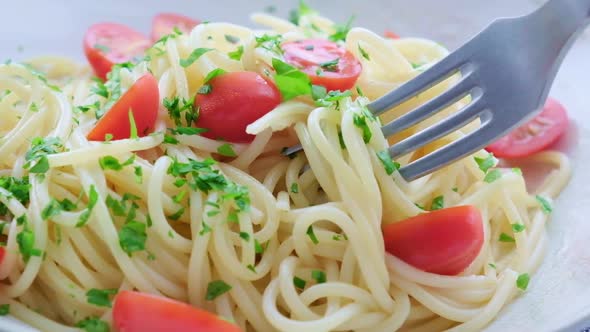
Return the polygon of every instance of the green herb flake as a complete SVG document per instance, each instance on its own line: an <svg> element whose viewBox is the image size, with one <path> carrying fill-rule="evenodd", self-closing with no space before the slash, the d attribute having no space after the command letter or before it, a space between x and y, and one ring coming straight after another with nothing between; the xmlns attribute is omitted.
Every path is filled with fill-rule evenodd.
<svg viewBox="0 0 590 332"><path fill-rule="evenodd" d="M243 45L239 45L237 49L234 51L227 53L227 54L229 58L237 61L241 61L244 52L244 48Z"/></svg>
<svg viewBox="0 0 590 332"><path fill-rule="evenodd" d="M321 68L327 71L334 72L338 70L338 67L340 58L336 58L336 59L329 61L321 63L319 65Z"/></svg>
<svg viewBox="0 0 590 332"><path fill-rule="evenodd" d="M18 233L16 239L19 249L19 251L23 257L23 259L26 263L32 256L41 257L43 252L40 249L34 248L35 240L35 234L29 229L26 226L22 231Z"/></svg>
<svg viewBox="0 0 590 332"><path fill-rule="evenodd" d="M278 89L280 91L284 101L286 101L301 95L310 95L312 90L311 82L308 76L304 73L292 66L276 58L272 58L272 65L276 72L274 79Z"/></svg>
<svg viewBox="0 0 590 332"><path fill-rule="evenodd" d="M497 268L495 264L491 263L489 263L488 266L494 269L496 269Z"/></svg>
<svg viewBox="0 0 590 332"><path fill-rule="evenodd" d="M236 157L237 155L233 148L233 145L228 143L227 143L220 145L217 149L217 151L220 155L228 157Z"/></svg>
<svg viewBox="0 0 590 332"><path fill-rule="evenodd" d="M434 198L431 205L431 211L439 210L444 208L444 196L441 195Z"/></svg>
<svg viewBox="0 0 590 332"><path fill-rule="evenodd" d="M250 234L246 232L240 232L239 234L240 238L247 242L249 242L250 238Z"/></svg>
<svg viewBox="0 0 590 332"><path fill-rule="evenodd" d="M299 193L299 190L298 183L295 182L291 184L290 191L293 193Z"/></svg>
<svg viewBox="0 0 590 332"><path fill-rule="evenodd" d="M254 241L255 254L263 254L264 252L264 248L259 242L256 238Z"/></svg>
<svg viewBox="0 0 590 332"><path fill-rule="evenodd" d="M523 175L522 169L520 168L512 168L512 172L513 172L518 175L521 176Z"/></svg>
<svg viewBox="0 0 590 332"><path fill-rule="evenodd" d="M513 224L511 225L513 226L511 226L514 233L519 233L525 230L526 228L527 227L523 224L517 223Z"/></svg>
<svg viewBox="0 0 590 332"><path fill-rule="evenodd" d="M129 109L128 114L129 121L130 127L130 138L133 139L138 139L138 133L135 118L133 113L131 109Z"/></svg>
<svg viewBox="0 0 590 332"><path fill-rule="evenodd" d="M221 295L229 291L232 287L223 281L221 280L217 280L210 282L207 287L206 295L205 300L210 301L214 300Z"/></svg>
<svg viewBox="0 0 590 332"><path fill-rule="evenodd" d="M372 137L372 133L370 128L364 115L354 114L353 117L353 121L354 125L362 130L363 136L363 140L365 143L369 143Z"/></svg>
<svg viewBox="0 0 590 332"><path fill-rule="evenodd" d="M147 237L146 229L146 225L143 223L135 221L131 221L123 225L123 226L119 231L119 242L122 249L129 255L137 251L141 251L145 249L145 244Z"/></svg>
<svg viewBox="0 0 590 332"><path fill-rule="evenodd" d="M117 294L117 289L105 289L103 290L94 288L87 291L86 295L88 303L98 306L112 308L112 303L111 296Z"/></svg>
<svg viewBox="0 0 590 332"><path fill-rule="evenodd" d="M198 119L199 115L199 108L194 106L194 98L188 100L182 99L178 97L172 98L163 98L163 105L167 110L169 116L173 121L177 127L184 126L191 126Z"/></svg>
<svg viewBox="0 0 590 332"><path fill-rule="evenodd" d="M502 176L502 172L498 169L494 169L490 171L489 171L484 178L484 182L489 183L491 183L501 178Z"/></svg>
<svg viewBox="0 0 590 332"><path fill-rule="evenodd" d="M515 239L511 236L505 233L501 233L498 240L501 242L510 243L514 243L515 241Z"/></svg>
<svg viewBox="0 0 590 332"><path fill-rule="evenodd" d="M548 199L543 197L539 195L536 195L535 197L540 206L542 211L546 214L551 214L553 210L551 202Z"/></svg>
<svg viewBox="0 0 590 332"><path fill-rule="evenodd" d="M196 49L192 51L188 58L180 60L180 65L185 68L190 66L191 65L203 55L208 52L213 51L213 49L207 48L196 48Z"/></svg>
<svg viewBox="0 0 590 332"><path fill-rule="evenodd" d="M481 170L485 173L487 173L490 168L495 167L498 161L490 152L486 158L474 157L475 162L477 163L480 169Z"/></svg>
<svg viewBox="0 0 590 332"><path fill-rule="evenodd" d="M118 171L122 169L123 169L123 167L115 157L111 156L104 156L106 157L99 158L99 164L102 170L111 170Z"/></svg>
<svg viewBox="0 0 590 332"><path fill-rule="evenodd" d="M354 16L353 16L349 18L349 20L343 25L335 25L335 32L331 35L329 37L330 40L335 42L342 41L346 41L346 38L352 26L352 22L354 21Z"/></svg>
<svg viewBox="0 0 590 332"><path fill-rule="evenodd" d="M209 84L204 84L206 85L201 86L197 92L198 94L205 95L210 94L212 90L212 86Z"/></svg>
<svg viewBox="0 0 590 332"><path fill-rule="evenodd" d="M257 273L254 265L250 264L248 264L247 266L247 270L248 269L254 273Z"/></svg>
<svg viewBox="0 0 590 332"><path fill-rule="evenodd" d="M523 273L518 276L516 283L517 288L523 291L525 291L528 287L530 281L530 277L528 273Z"/></svg>
<svg viewBox="0 0 590 332"><path fill-rule="evenodd" d="M301 290L303 290L304 289L306 285L306 281L305 280L300 278L296 276L294 276L293 281L295 287Z"/></svg>
<svg viewBox="0 0 590 332"><path fill-rule="evenodd" d="M358 49L362 57L368 61L370 61L370 55L360 46L360 42L358 45Z"/></svg>
<svg viewBox="0 0 590 332"><path fill-rule="evenodd" d="M4 304L0 305L0 316L5 316L9 314L10 310L10 305L8 304Z"/></svg>
<svg viewBox="0 0 590 332"><path fill-rule="evenodd" d="M389 152L388 150L384 150L376 153L377 156L383 165L387 175L391 175L392 174L400 168L400 164L396 162L394 162L390 156Z"/></svg>
<svg viewBox="0 0 590 332"><path fill-rule="evenodd" d="M204 79L204 83L206 84L216 77L224 74L227 73L224 69L218 68L211 70L206 76Z"/></svg>
<svg viewBox="0 0 590 332"><path fill-rule="evenodd" d="M319 242L319 241L314 232L313 227L311 224L307 229L306 233L314 244L318 244Z"/></svg>
<svg viewBox="0 0 590 332"><path fill-rule="evenodd" d="M134 166L134 171L135 179L136 183L141 184L143 183L143 168L140 166Z"/></svg>
<svg viewBox="0 0 590 332"><path fill-rule="evenodd" d="M108 323L96 317L89 317L76 323L76 327L80 328L85 331L88 332L109 332L110 328Z"/></svg>
<svg viewBox="0 0 590 332"><path fill-rule="evenodd" d="M225 34L224 37L226 41L232 44L235 44L239 43L240 39L238 37L231 35L229 35Z"/></svg>
<svg viewBox="0 0 590 332"><path fill-rule="evenodd" d="M195 127L178 127L174 129L170 129L170 130L173 134L180 135L198 135L204 133L208 131L208 129Z"/></svg>
<svg viewBox="0 0 590 332"><path fill-rule="evenodd" d="M318 284L325 283L327 280L325 272L324 272L320 270L312 270L311 272L311 276Z"/></svg>
<svg viewBox="0 0 590 332"><path fill-rule="evenodd" d="M199 235L202 236L206 234L211 232L212 230L212 229L206 222L202 221L202 226L200 232L199 230Z"/></svg>

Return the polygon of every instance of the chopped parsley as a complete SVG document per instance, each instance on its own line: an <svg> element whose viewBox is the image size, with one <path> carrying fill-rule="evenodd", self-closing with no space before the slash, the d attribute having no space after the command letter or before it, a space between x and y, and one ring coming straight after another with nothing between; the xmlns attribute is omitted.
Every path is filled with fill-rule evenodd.
<svg viewBox="0 0 590 332"><path fill-rule="evenodd" d="M173 98L163 98L163 106L167 109L169 116L173 121L177 127L180 126L190 126L198 119L199 115L199 109L194 104L194 98L188 100L182 99L177 96ZM184 118L184 123L182 121Z"/></svg>
<svg viewBox="0 0 590 332"><path fill-rule="evenodd" d="M233 148L233 145L228 143L227 143L220 145L217 149L217 151L220 155L228 157L236 157L237 155Z"/></svg>
<svg viewBox="0 0 590 332"><path fill-rule="evenodd" d="M106 289L102 290L93 288L86 292L87 302L94 305L98 306L112 308L112 303L111 296L117 294L117 289Z"/></svg>
<svg viewBox="0 0 590 332"><path fill-rule="evenodd" d="M267 50L277 55L283 55L283 50L281 47L282 39L282 35L271 35L265 34L259 37L255 37L256 45L257 49L259 47Z"/></svg>
<svg viewBox="0 0 590 332"><path fill-rule="evenodd" d="M486 158L474 157L475 162L477 163L480 169L481 170L485 173L487 173L489 169L497 165L498 160L494 157L494 155L490 153Z"/></svg>
<svg viewBox="0 0 590 332"><path fill-rule="evenodd" d="M317 12L310 8L303 0L299 0L299 5L297 9L294 9L289 12L289 21L295 25L299 25L301 16L310 15L310 14L314 14Z"/></svg>
<svg viewBox="0 0 590 332"><path fill-rule="evenodd" d="M254 273L257 273L254 265L250 264L248 264L247 266L247 270L248 269Z"/></svg>
<svg viewBox="0 0 590 332"><path fill-rule="evenodd" d="M216 69L211 70L206 76L204 79L204 83L206 84L216 77L221 75L227 73L224 69L220 68L216 68Z"/></svg>
<svg viewBox="0 0 590 332"><path fill-rule="evenodd" d="M227 54L229 58L240 62L244 52L244 48L243 45L239 45L237 49L234 51L230 52Z"/></svg>
<svg viewBox="0 0 590 332"><path fill-rule="evenodd" d="M323 94L322 98L314 98L316 106L320 106L327 107L334 106L338 111L339 107L339 104L341 100L352 95L352 93L349 89L343 92L336 90L331 91ZM315 92L318 94L315 96L319 96L319 90ZM313 85L312 88L312 97L314 97L313 94Z"/></svg>
<svg viewBox="0 0 590 332"><path fill-rule="evenodd" d="M240 238L247 242L249 242L250 238L250 234L246 232L240 232L239 234Z"/></svg>
<svg viewBox="0 0 590 332"><path fill-rule="evenodd" d="M393 161L387 149L376 153L377 156L379 160L380 160L384 167L387 175L391 175L392 174L400 168L400 164L396 162Z"/></svg>
<svg viewBox="0 0 590 332"><path fill-rule="evenodd" d="M206 84L202 86L201 86L197 92L199 94L206 95L212 92L212 86L210 84Z"/></svg>
<svg viewBox="0 0 590 332"><path fill-rule="evenodd" d="M516 223L514 224L512 224L512 229L514 233L518 233L524 231L526 227L524 224Z"/></svg>
<svg viewBox="0 0 590 332"><path fill-rule="evenodd" d="M278 89L280 91L284 101L286 101L301 95L307 95L311 94L312 90L310 78L304 73L292 66L276 58L272 58L272 65L276 72L274 79Z"/></svg>
<svg viewBox="0 0 590 332"><path fill-rule="evenodd" d="M512 168L512 171L516 174L520 176L524 175L523 174L522 169L520 168Z"/></svg>
<svg viewBox="0 0 590 332"><path fill-rule="evenodd" d="M229 291L232 287L223 281L221 280L216 280L211 282L210 282L207 287L206 295L205 299L208 301L211 301L215 299L219 296Z"/></svg>
<svg viewBox="0 0 590 332"><path fill-rule="evenodd" d="M96 317L89 317L85 319L76 323L76 327L80 328L85 331L88 332L109 332L110 330L109 324L102 320Z"/></svg>
<svg viewBox="0 0 590 332"><path fill-rule="evenodd" d="M553 210L551 202L547 199L539 195L536 195L535 197L540 206L542 211L546 214L548 214L552 213Z"/></svg>
<svg viewBox="0 0 590 332"><path fill-rule="evenodd" d="M29 183L29 177L23 177L22 179L14 177L2 176L0 179L0 188L4 189L10 193L10 198L14 198L22 204L27 205L29 201L29 194L31 186ZM0 203L0 216L6 216L9 212L8 208L2 203Z"/></svg>
<svg viewBox="0 0 590 332"><path fill-rule="evenodd" d="M92 211L96 204L98 200L98 193L94 185L91 185L90 188L88 195L88 203L87 208L80 214L77 224L76 222L76 227L81 227L85 225L88 221L91 215Z"/></svg>
<svg viewBox="0 0 590 332"><path fill-rule="evenodd" d="M201 229L199 233L200 236L202 236L206 234L211 232L212 230L212 229L206 222L202 221L202 225Z"/></svg>
<svg viewBox="0 0 590 332"><path fill-rule="evenodd" d="M265 248L261 245L257 239L254 240L254 245L255 253L258 254L263 254Z"/></svg>
<svg viewBox="0 0 590 332"><path fill-rule="evenodd" d="M125 223L119 231L119 243L121 247L130 257L132 253L137 251L141 251L145 249L145 243L147 238L146 229L146 224L136 221L132 221Z"/></svg>
<svg viewBox="0 0 590 332"><path fill-rule="evenodd" d="M329 61L321 63L319 65L321 68L327 71L334 72L338 70L338 66L340 58L336 58L336 59Z"/></svg>
<svg viewBox="0 0 590 332"><path fill-rule="evenodd" d="M365 143L369 143L371 139L372 135L371 129L370 128L367 122L366 116L357 114L353 114L353 121L354 125L362 130L363 136L363 140Z"/></svg>
<svg viewBox="0 0 590 332"><path fill-rule="evenodd" d="M129 138L133 139L137 139L139 138L135 119L132 109L129 109L128 114L129 121L130 127L130 136Z"/></svg>
<svg viewBox="0 0 590 332"><path fill-rule="evenodd" d="M306 285L306 281L296 276L294 276L293 281L295 287L302 290L303 289L304 289Z"/></svg>
<svg viewBox="0 0 590 332"><path fill-rule="evenodd" d="M497 268L495 264L491 263L489 263L488 266L494 269L496 269Z"/></svg>
<svg viewBox="0 0 590 332"><path fill-rule="evenodd" d="M35 240L35 236L34 232L25 225L22 231L18 233L16 239L19 249L24 261L27 263L31 256L42 257L42 252L39 248L34 248Z"/></svg>
<svg viewBox="0 0 590 332"><path fill-rule="evenodd" d="M312 85L311 90L311 95L314 100L320 100L324 99L327 95L327 90L324 86L318 85Z"/></svg>
<svg viewBox="0 0 590 332"><path fill-rule="evenodd" d="M30 149L26 152L24 168L29 170L30 173L34 173L41 174L46 173L49 169L49 163L47 155L58 153L63 149L63 145L59 139L60 138L51 137L45 138L37 137L32 140Z"/></svg>
<svg viewBox="0 0 590 332"><path fill-rule="evenodd" d="M226 41L232 44L236 44L241 40L237 37L232 35L229 35L225 34L224 37Z"/></svg>
<svg viewBox="0 0 590 332"><path fill-rule="evenodd" d="M180 65L185 68L190 66L191 65L203 55L208 52L213 50L214 49L206 48L195 48L191 53L188 58L180 60Z"/></svg>
<svg viewBox="0 0 590 332"><path fill-rule="evenodd" d="M299 190L298 183L295 182L291 184L290 191L293 193L299 193Z"/></svg>
<svg viewBox="0 0 590 332"><path fill-rule="evenodd" d="M368 61L370 61L370 55L360 46L360 42L358 45L358 49L362 57Z"/></svg>
<svg viewBox="0 0 590 332"><path fill-rule="evenodd" d="M348 21L343 25L335 25L335 32L331 35L329 37L330 40L335 42L342 41L346 41L346 37L352 26L352 23L354 19L354 15L348 19Z"/></svg>
<svg viewBox="0 0 590 332"><path fill-rule="evenodd" d="M4 304L0 305L0 316L5 316L9 314L10 310L10 305L8 304Z"/></svg>
<svg viewBox="0 0 590 332"><path fill-rule="evenodd" d="M439 210L444 208L444 196L440 195L442 196L438 196L433 199L430 210L432 211Z"/></svg>
<svg viewBox="0 0 590 332"><path fill-rule="evenodd" d="M59 202L55 199L51 199L47 206L45 206L41 212L41 219L46 220L61 213L62 209L62 207Z"/></svg>
<svg viewBox="0 0 590 332"><path fill-rule="evenodd" d="M502 172L498 169L494 169L490 171L489 171L484 178L484 182L491 183L501 178L502 176Z"/></svg>
<svg viewBox="0 0 590 332"><path fill-rule="evenodd" d="M119 160L112 156L107 156L100 158L99 159L99 164L103 170L112 170L117 171L121 170L126 166L128 166L132 164L135 160L135 155L132 155L131 157L126 160L122 163L119 162Z"/></svg>
<svg viewBox="0 0 590 332"><path fill-rule="evenodd" d="M318 244L319 242L319 241L314 232L313 227L311 224L307 229L306 233L314 244Z"/></svg>
<svg viewBox="0 0 590 332"><path fill-rule="evenodd" d="M323 283L325 283L327 280L325 272L324 272L320 270L312 270L311 272L311 276L318 284Z"/></svg>
<svg viewBox="0 0 590 332"><path fill-rule="evenodd" d="M505 233L501 233L498 240L501 242L510 243L514 243L515 241L515 239L511 236Z"/></svg>
<svg viewBox="0 0 590 332"><path fill-rule="evenodd" d="M528 287L530 281L530 277L528 273L524 273L519 275L516 281L516 284L517 288L523 291L525 291Z"/></svg>
<svg viewBox="0 0 590 332"><path fill-rule="evenodd" d="M174 129L169 129L171 133L175 134L176 135L198 135L207 132L208 130L204 128L192 127L178 127Z"/></svg>
<svg viewBox="0 0 590 332"><path fill-rule="evenodd" d="M134 172L136 183L141 184L143 183L143 168L140 166L135 166L134 168Z"/></svg>

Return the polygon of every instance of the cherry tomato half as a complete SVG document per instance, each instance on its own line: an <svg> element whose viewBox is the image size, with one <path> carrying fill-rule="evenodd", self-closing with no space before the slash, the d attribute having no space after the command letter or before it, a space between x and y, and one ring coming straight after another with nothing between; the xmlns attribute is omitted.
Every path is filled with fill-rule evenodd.
<svg viewBox="0 0 590 332"><path fill-rule="evenodd" d="M194 27L200 23L199 21L183 15L170 13L160 13L153 18L151 35L152 43L157 41L164 36L172 33L175 27L179 29L182 32L186 34L190 33Z"/></svg>
<svg viewBox="0 0 590 332"><path fill-rule="evenodd" d="M399 39L400 37L399 35L394 32L390 30L385 30L384 35L386 38L393 39Z"/></svg>
<svg viewBox="0 0 590 332"><path fill-rule="evenodd" d="M207 129L203 136L214 139L222 139L236 143L251 142L255 136L246 133L246 127L253 122L272 110L280 104L281 96L275 85L254 72L229 72L216 77L209 82L210 92L206 94L198 93L194 104L200 108L200 114L195 126Z"/></svg>
<svg viewBox="0 0 590 332"><path fill-rule="evenodd" d="M424 271L444 275L455 275L466 269L478 255L483 245L483 231L482 218L478 209L473 206L458 206L434 211L417 215L399 222L389 224L382 227L386 251L413 266Z"/></svg>
<svg viewBox="0 0 590 332"><path fill-rule="evenodd" d="M209 312L193 307L188 304L157 296L148 294L130 291L122 291L116 296L113 308L113 325L118 332L187 331L210 332L240 332L240 330L236 325L224 320Z"/></svg>
<svg viewBox="0 0 590 332"><path fill-rule="evenodd" d="M104 141L107 134L111 134L113 140L130 138L131 132L131 124L129 114L131 110L136 125L138 137L145 136L149 134L153 131L158 112L159 102L159 96L158 83L154 76L148 73L143 76L134 83L129 89L97 123L87 136L88 140L100 141Z"/></svg>
<svg viewBox="0 0 590 332"><path fill-rule="evenodd" d="M541 113L533 119L487 147L486 150L493 153L496 157L505 158L510 158L525 157L545 149L557 141L567 129L569 122L566 110L556 99L549 98L546 103Z"/></svg>
<svg viewBox="0 0 590 332"><path fill-rule="evenodd" d="M99 23L91 26L86 32L84 39L84 52L96 75L100 78L104 80L114 64L127 62L138 56L141 56L151 43L144 35L124 25L113 23Z"/></svg>
<svg viewBox="0 0 590 332"><path fill-rule="evenodd" d="M362 71L362 67L360 63L354 56L354 55L338 44L327 40L317 39L310 39L282 44L285 60L307 74L310 78L313 84L324 86L328 91L335 90L345 91L352 88Z"/></svg>

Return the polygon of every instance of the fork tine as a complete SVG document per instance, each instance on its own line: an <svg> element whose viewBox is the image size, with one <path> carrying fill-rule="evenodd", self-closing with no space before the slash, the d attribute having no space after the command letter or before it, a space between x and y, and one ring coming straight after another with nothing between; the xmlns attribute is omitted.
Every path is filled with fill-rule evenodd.
<svg viewBox="0 0 590 332"><path fill-rule="evenodd" d="M480 96L474 97L474 101L470 104L446 119L431 126L389 147L389 154L394 158L415 150L444 136L466 125L478 117L478 115L484 111L484 103L480 93Z"/></svg>
<svg viewBox="0 0 590 332"><path fill-rule="evenodd" d="M484 123L482 127L455 141L403 167L399 170L401 175L408 181L410 181L435 171L483 148L492 141L502 136L502 132L492 124L491 121Z"/></svg>
<svg viewBox="0 0 590 332"><path fill-rule="evenodd" d="M476 84L471 73L467 73L458 83L445 92L413 110L403 115L382 127L383 134L387 137L396 134L422 121L446 108L471 93L475 96L477 94L482 92L478 89L476 92L472 89L477 88Z"/></svg>
<svg viewBox="0 0 590 332"><path fill-rule="evenodd" d="M372 102L367 106L375 115L379 115L399 104L437 84L459 71L468 71L466 66L467 62L467 57L458 50L443 59L413 79L407 82L396 89Z"/></svg>

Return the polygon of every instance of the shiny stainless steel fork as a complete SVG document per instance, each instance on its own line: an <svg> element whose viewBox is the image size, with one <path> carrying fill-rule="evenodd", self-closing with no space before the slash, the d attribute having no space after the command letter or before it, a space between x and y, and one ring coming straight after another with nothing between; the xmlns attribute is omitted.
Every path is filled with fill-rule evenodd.
<svg viewBox="0 0 590 332"><path fill-rule="evenodd" d="M549 0L546 4L531 14L522 17L497 20L467 43L412 80L369 104L368 108L374 115L379 115L459 72L461 77L456 84L440 95L382 127L383 135L389 137L424 120L469 95L472 102L447 118L389 147L390 157L395 158L417 149L463 127L479 117L482 126L469 134L403 167L399 171L406 180L412 180L432 172L446 165L475 152L501 137L536 114L546 100L550 88L563 59L579 32L587 25L590 17L590 0ZM302 149L298 146L287 150L284 154L290 154Z"/></svg>

